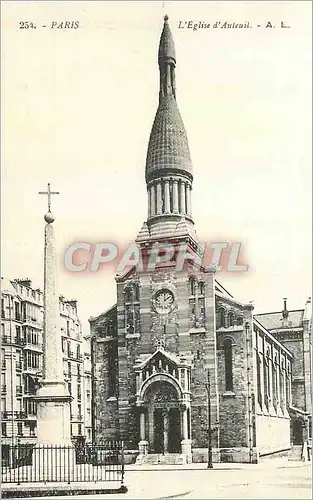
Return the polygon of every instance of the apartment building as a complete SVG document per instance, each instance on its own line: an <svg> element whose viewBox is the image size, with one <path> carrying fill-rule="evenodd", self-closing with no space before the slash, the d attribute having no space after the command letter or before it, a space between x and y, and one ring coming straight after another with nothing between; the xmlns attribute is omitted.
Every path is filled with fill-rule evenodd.
<svg viewBox="0 0 313 500"><path fill-rule="evenodd" d="M42 378L43 294L41 290L33 288L31 280L27 279L21 279L9 280L1 279L1 410L2 444L13 444L19 438L20 442L29 443L36 442L36 404L34 396ZM60 325L62 337L62 344L64 368L64 377L73 398L71 405L71 432L73 439L88 439L91 435L90 416L85 426L85 418L88 414L87 408L90 407L91 379L91 371L88 365L88 356L90 361L90 348L88 348L88 340L84 339L80 321L78 316L76 300L67 300L60 295ZM85 365L87 370L85 383Z"/></svg>

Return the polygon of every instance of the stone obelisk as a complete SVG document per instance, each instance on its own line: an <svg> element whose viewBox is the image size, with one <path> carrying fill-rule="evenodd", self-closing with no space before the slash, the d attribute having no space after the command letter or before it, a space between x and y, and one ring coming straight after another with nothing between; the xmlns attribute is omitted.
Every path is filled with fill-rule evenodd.
<svg viewBox="0 0 313 500"><path fill-rule="evenodd" d="M37 448L43 445L71 445L70 418L70 403L72 399L69 393L64 379L59 306L59 297L57 289L57 273L55 239L53 223L55 219L51 212L51 195L60 193L50 191L50 184L48 184L48 191L38 193L48 195L48 211L44 217L46 223L45 230L44 257L44 314L43 337L43 376L42 385L38 390L35 398L37 402Z"/></svg>

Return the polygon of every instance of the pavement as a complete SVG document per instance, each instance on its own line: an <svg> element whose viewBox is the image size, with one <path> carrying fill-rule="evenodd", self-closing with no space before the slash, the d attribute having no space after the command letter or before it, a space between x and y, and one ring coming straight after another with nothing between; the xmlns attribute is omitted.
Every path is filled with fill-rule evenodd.
<svg viewBox="0 0 313 500"><path fill-rule="evenodd" d="M110 494L96 494L97 500L135 500L144 499L148 500L175 499L241 499L291 499L304 500L312 498L311 482L312 474L312 463L294 462L289 462L285 459L273 459L255 465L245 464L214 464L214 469L207 469L205 464L194 464L179 466L140 466L132 465L126 466L125 483L128 489L128 493ZM72 500L91 499L88 495L70 496ZM67 500L68 496L54 496L60 500Z"/></svg>

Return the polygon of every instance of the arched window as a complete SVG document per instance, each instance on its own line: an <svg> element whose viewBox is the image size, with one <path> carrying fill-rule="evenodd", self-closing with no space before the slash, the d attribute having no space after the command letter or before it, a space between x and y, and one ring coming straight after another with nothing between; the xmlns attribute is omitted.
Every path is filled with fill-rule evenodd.
<svg viewBox="0 0 313 500"><path fill-rule="evenodd" d="M190 328L200 328L205 326L205 290L203 281L198 282L195 276L191 276L189 279L189 320Z"/></svg>
<svg viewBox="0 0 313 500"><path fill-rule="evenodd" d="M228 326L234 326L234 316L233 312L230 312L228 315Z"/></svg>
<svg viewBox="0 0 313 500"><path fill-rule="evenodd" d="M125 303L129 303L132 302L132 297L133 299L132 295L133 295L132 293L133 291L131 287L129 285L124 291L125 299Z"/></svg>
<svg viewBox="0 0 313 500"><path fill-rule="evenodd" d="M140 288L139 283L129 283L124 290L125 308L125 326L126 334L130 335L140 333Z"/></svg>
<svg viewBox="0 0 313 500"><path fill-rule="evenodd" d="M287 372L286 377L286 403L288 408L290 406L291 396L290 398L291 384L291 378L290 365L288 364Z"/></svg>
<svg viewBox="0 0 313 500"><path fill-rule="evenodd" d="M232 340L230 339L225 339L224 344L224 348L225 370L225 385L226 391L233 391L233 369L232 348Z"/></svg>
<svg viewBox="0 0 313 500"><path fill-rule="evenodd" d="M189 295L191 296L195 296L196 294L196 280L193 276L189 278Z"/></svg>
<svg viewBox="0 0 313 500"><path fill-rule="evenodd" d="M139 282L138 284L137 282L134 286L134 302L139 302L140 298Z"/></svg>
<svg viewBox="0 0 313 500"><path fill-rule="evenodd" d="M226 326L226 317L225 310L224 308L220 308L219 314L220 316L220 326L221 328L225 328Z"/></svg>
<svg viewBox="0 0 313 500"><path fill-rule="evenodd" d="M238 316L236 322L238 326L244 325L243 324L243 316Z"/></svg>

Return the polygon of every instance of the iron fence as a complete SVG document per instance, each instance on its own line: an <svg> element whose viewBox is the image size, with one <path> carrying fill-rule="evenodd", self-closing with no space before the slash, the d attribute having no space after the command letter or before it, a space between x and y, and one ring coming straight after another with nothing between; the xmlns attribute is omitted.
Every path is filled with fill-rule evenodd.
<svg viewBox="0 0 313 500"><path fill-rule="evenodd" d="M107 441L101 444L87 443L78 443L74 446L40 445L26 444L18 442L14 445L2 445L2 483L13 483L17 484L28 483L39 483L56 482L60 483L89 482L95 483L104 481L115 482L120 482L121 488L124 484L124 446L122 441Z"/></svg>

